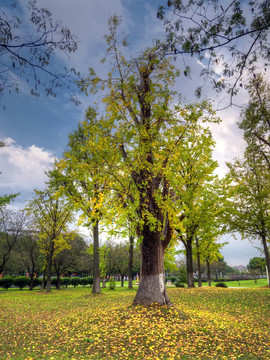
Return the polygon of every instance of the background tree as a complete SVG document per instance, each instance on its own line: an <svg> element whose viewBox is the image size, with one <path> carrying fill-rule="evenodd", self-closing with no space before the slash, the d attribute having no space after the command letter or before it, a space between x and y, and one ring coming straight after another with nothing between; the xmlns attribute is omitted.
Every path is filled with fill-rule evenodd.
<svg viewBox="0 0 270 360"><path fill-rule="evenodd" d="M224 188L222 184L213 173L218 164L212 159L212 151L214 143L210 132L206 129L196 124L193 128L192 136L186 138L187 143L181 152L181 157L173 168L174 173L178 172L180 176L174 178L179 182L174 184L175 192L175 210L179 215L179 222L178 227L176 224L177 235L185 248L187 270L188 284L189 287L194 287L193 266L193 249L195 246L195 240L203 239L198 233L208 232L208 235L211 231L216 233L221 232L221 225L219 220L222 209L222 205L226 196Z"/></svg>
<svg viewBox="0 0 270 360"><path fill-rule="evenodd" d="M71 232L69 233L65 233L63 236L65 240L66 244L64 249L56 254L53 258L52 261L54 272L56 276L56 288L59 290L61 286L61 277L66 272L72 268L76 268L77 263L78 261L78 257L80 257L82 248L82 242L77 233Z"/></svg>
<svg viewBox="0 0 270 360"><path fill-rule="evenodd" d="M241 113L241 120L238 124L240 129L244 130L244 138L247 143L247 152L254 153L262 157L268 168L270 171L270 99L270 87L267 79L260 74L257 74L249 83L247 88L250 96L249 104L245 110Z"/></svg>
<svg viewBox="0 0 270 360"><path fill-rule="evenodd" d="M26 227L27 221L27 217L22 212L18 211L14 211L3 205L0 209L0 274L2 274L5 269L10 258L11 254L14 249L19 238L23 235L23 231Z"/></svg>
<svg viewBox="0 0 270 360"><path fill-rule="evenodd" d="M263 0L244 2L232 0L225 3L221 1L211 0L207 1L195 0L169 0L165 8L162 3L157 12L158 18L164 20L164 26L167 34L165 48L166 54L179 55L186 55L195 56L205 65L201 73L205 79L210 78L214 87L219 91L226 87L230 93L230 104L232 104L232 97L237 93L237 88L242 86L246 76L252 75L254 71L261 67L263 69L269 65L269 32L270 22L269 12L270 4L269 0ZM184 72L185 76L191 76L191 66L186 66ZM201 95L201 85L197 90L197 95Z"/></svg>
<svg viewBox="0 0 270 360"><path fill-rule="evenodd" d="M232 164L228 164L230 171L229 175L235 185L235 192L232 200L231 211L227 214L229 226L229 229L233 232L237 231L241 233L242 238L248 238L252 240L260 239L262 243L268 271L270 274L270 265L269 248L268 250L270 225L269 220L269 171L263 162L261 157L256 153L252 153L250 148L245 154L245 159L236 161Z"/></svg>
<svg viewBox="0 0 270 360"><path fill-rule="evenodd" d="M53 189L48 188L43 191L35 191L36 197L30 201L26 209L33 217L35 225L38 231L39 240L39 244L41 251L45 257L45 265L47 277L46 289L47 293L51 291L52 262L55 255L69 246L63 235L63 232L67 231L69 222L73 219L73 209L70 203L65 200L58 197Z"/></svg>
<svg viewBox="0 0 270 360"><path fill-rule="evenodd" d="M110 247L110 250L108 256L112 265L112 270L114 274L120 274L121 276L121 285L123 288L124 284L124 278L127 274L128 273L129 253L129 248L126 244L123 243L119 244L114 244L116 245Z"/></svg>
<svg viewBox="0 0 270 360"><path fill-rule="evenodd" d="M187 106L175 105L176 95L172 88L178 72L174 68L169 58L163 58L163 52L158 48L147 49L143 54L135 59L126 60L120 51L116 31L120 20L116 17L112 17L109 22L110 31L106 38L108 45L107 53L112 63L112 69L105 80L99 78L92 69L89 76L80 85L85 92L103 91L102 98L105 109L104 116L100 118L98 124L93 121L90 128L104 141L100 143L87 142L92 151L105 161L102 184L106 177L107 185L111 190L111 196L107 197L103 211L109 218L111 209L120 216L127 212L126 203L130 204L128 212L133 214L133 218L138 224L138 234L141 244L141 261L140 282L134 303L148 305L152 303L170 304L165 287L164 262L164 252L172 239L175 222L175 213L172 209L175 196L172 190L175 174L172 170L172 166L181 156L182 149L185 145L184 140L190 130L192 134L192 125L201 120L214 119L210 113L210 107L206 103Z"/></svg>
<svg viewBox="0 0 270 360"><path fill-rule="evenodd" d="M94 280L92 291L94 293L101 293L100 284L99 251L99 225L102 215L102 211L104 199L104 192L106 188L106 180L100 181L101 174L104 173L103 169L105 165L104 160L100 158L96 152L92 150L88 144L92 142L97 143L105 138L100 139L90 125L93 120L97 121L97 114L92 108L88 108L85 115L85 121L79 124L77 130L70 134L69 139L68 148L63 157L56 165L55 170L50 173L54 181L59 187L61 192L65 194L74 205L75 209L81 212L80 217L81 223L91 227L93 232ZM103 147L101 141L99 146Z"/></svg>
<svg viewBox="0 0 270 360"><path fill-rule="evenodd" d="M266 263L265 258L259 257L254 257L249 260L249 264L247 265L247 269L250 270L259 270L262 275L263 271L264 273L266 268Z"/></svg>
<svg viewBox="0 0 270 360"><path fill-rule="evenodd" d="M76 40L67 27L63 26L60 21L54 21L50 12L45 8L38 8L36 0L27 0L28 6L29 21L27 24L20 19L22 9L18 9L17 15L11 16L9 12L2 11L0 15L0 52L1 62L0 85L0 95L7 91L14 91L18 92L20 89L18 78L32 84L30 93L38 96L40 88L44 89L47 95L51 95L55 96L57 88L72 88L74 80L79 78L74 69L69 70L63 66L63 68L59 70L55 68L55 64L54 57L60 52L67 54L76 51L77 47ZM15 1L14 6L19 8L19 2ZM53 62L54 66L50 66Z"/></svg>
<svg viewBox="0 0 270 360"><path fill-rule="evenodd" d="M80 275L82 277L92 276L93 274L93 256L91 256L88 252L89 247L88 242L85 241L82 236L77 236L71 244L71 249L66 251L69 251L69 256L73 255L75 262L68 270L69 275L71 273L76 273ZM67 250L62 250L65 251Z"/></svg>
<svg viewBox="0 0 270 360"><path fill-rule="evenodd" d="M39 277L42 272L42 268L44 260L39 248L38 241L38 234L35 230L30 228L28 224L27 230L20 239L17 243L16 250L18 253L18 259L21 263L23 268L27 271L29 278L29 290L33 290L34 286L35 277Z"/></svg>

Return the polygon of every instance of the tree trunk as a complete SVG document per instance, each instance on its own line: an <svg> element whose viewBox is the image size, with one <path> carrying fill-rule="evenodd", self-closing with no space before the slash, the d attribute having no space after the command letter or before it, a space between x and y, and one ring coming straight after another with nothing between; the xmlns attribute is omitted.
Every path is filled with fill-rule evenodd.
<svg viewBox="0 0 270 360"><path fill-rule="evenodd" d="M51 292L51 285L52 267L52 261L54 249L54 241L51 241L49 254L48 258L47 271L47 277L46 292Z"/></svg>
<svg viewBox="0 0 270 360"><path fill-rule="evenodd" d="M129 237L130 242L129 247L129 254L128 271L128 288L131 289L133 288L132 276L133 266L133 252L134 242L134 238L131 234Z"/></svg>
<svg viewBox="0 0 270 360"><path fill-rule="evenodd" d="M57 273L57 278L56 289L59 290L60 290L61 286L61 280L60 275L61 274Z"/></svg>
<svg viewBox="0 0 270 360"><path fill-rule="evenodd" d="M29 290L33 290L34 286L34 273L31 272L30 275Z"/></svg>
<svg viewBox="0 0 270 360"><path fill-rule="evenodd" d="M206 260L207 268L207 272L208 284L211 288L211 274L210 263L208 259Z"/></svg>
<svg viewBox="0 0 270 360"><path fill-rule="evenodd" d="M202 283L201 272L201 265L200 258L200 254L197 255L197 259L198 275L198 287L202 287Z"/></svg>
<svg viewBox="0 0 270 360"><path fill-rule="evenodd" d="M267 245L266 236L262 236L261 238L264 250L265 257L266 261L266 265L268 274L268 285L270 285L270 260L269 251Z"/></svg>
<svg viewBox="0 0 270 360"><path fill-rule="evenodd" d="M152 232L146 224L142 234L143 236L143 240L140 247L141 253L141 262L140 281L138 290L132 305L144 305L148 306L155 303L162 305L171 305L167 295L165 284L164 259L164 247L159 232Z"/></svg>
<svg viewBox="0 0 270 360"><path fill-rule="evenodd" d="M45 289L45 285L46 271L46 267L43 272L42 282L40 288L41 292L42 291Z"/></svg>
<svg viewBox="0 0 270 360"><path fill-rule="evenodd" d="M121 287L124 287L124 275L121 275Z"/></svg>
<svg viewBox="0 0 270 360"><path fill-rule="evenodd" d="M188 288L193 288L194 286L193 267L192 248L192 243L189 239L185 244L186 248L186 257L187 275Z"/></svg>
<svg viewBox="0 0 270 360"><path fill-rule="evenodd" d="M197 256L197 260L198 276L198 287L202 287L201 271L201 263L200 258L199 247L198 240L196 237Z"/></svg>
<svg viewBox="0 0 270 360"><path fill-rule="evenodd" d="M93 278L93 284L92 293L95 294L99 294L101 293L100 282L100 278L99 259L99 223L97 220L95 224L93 227L93 255L94 259Z"/></svg>

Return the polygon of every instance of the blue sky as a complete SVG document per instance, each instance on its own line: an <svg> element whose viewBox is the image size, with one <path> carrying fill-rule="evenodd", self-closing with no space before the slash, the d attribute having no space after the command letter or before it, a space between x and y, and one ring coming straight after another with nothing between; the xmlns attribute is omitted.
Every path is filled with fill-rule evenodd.
<svg viewBox="0 0 270 360"><path fill-rule="evenodd" d="M52 164L55 157L60 157L68 141L68 134L77 127L78 122L82 120L86 108L93 104L94 98L78 94L83 105L76 107L69 99L68 91L63 91L55 98L46 97L43 93L40 97L34 97L28 94L29 85L22 81L19 94L13 93L4 95L0 100L0 139L8 143L8 147L0 149L0 168L2 172L0 179L0 194L21 193L11 205L17 208L23 208L27 200L31 198L34 189L42 189L46 180L44 172ZM78 50L68 58L59 53L55 58L55 63L75 68L86 76L88 67L94 67L100 74L104 73L106 67L100 63L101 58L105 55L106 45L103 35L107 32L107 19L114 14L121 15L123 19L122 29L129 35L129 41L128 54L135 56L147 46L152 44L153 39L164 35L162 24L156 17L156 12L158 5L167 3L163 0L101 0L97 1L81 0L38 0L37 4L50 10L54 18L62 21L78 38ZM223 120L221 125L212 127L213 134L217 144L214 155L220 164L219 175L225 174L226 169L225 161L232 161L235 156L239 156L243 152L244 146L241 133L235 124L239 118L239 110L231 108L218 114ZM232 265L247 264L251 257L257 256L258 252L247 241L233 240L231 236L226 236L225 240L231 243L225 246L222 252L227 262ZM180 76L177 86L179 91L183 93L187 100L192 100L194 91L200 80L199 73L203 65L193 58L186 60L193 70L192 81ZM13 13L18 10L23 21L26 31L31 31L27 21L26 1L19 0L20 7L16 9L10 6L13 1L9 0L0 2L0 10ZM217 96L210 86L206 89L207 94L213 98ZM181 63L177 59L177 64L181 70Z"/></svg>

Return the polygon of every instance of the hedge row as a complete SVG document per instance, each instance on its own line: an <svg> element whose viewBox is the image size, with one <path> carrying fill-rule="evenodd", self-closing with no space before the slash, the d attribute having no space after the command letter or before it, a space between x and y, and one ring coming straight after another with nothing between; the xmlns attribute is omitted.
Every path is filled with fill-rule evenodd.
<svg viewBox="0 0 270 360"><path fill-rule="evenodd" d="M30 279L24 276L20 276L15 278L10 276L7 276L0 279L0 288L8 289L12 286L22 289L30 284ZM93 277L89 276L91 277L81 278L75 277L71 278L65 277L66 278L61 278L60 281L61 285L65 286L72 285L75 287L79 285L81 285L85 286L90 285L90 287L93 283ZM42 281L40 278L35 278L34 281L34 287L40 286ZM57 284L57 278L52 278L51 282L52 286L56 286Z"/></svg>

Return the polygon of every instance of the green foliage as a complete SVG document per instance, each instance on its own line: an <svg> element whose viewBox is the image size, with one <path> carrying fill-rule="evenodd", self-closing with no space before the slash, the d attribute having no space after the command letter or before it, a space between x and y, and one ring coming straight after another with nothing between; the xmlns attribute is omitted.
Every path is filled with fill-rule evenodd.
<svg viewBox="0 0 270 360"><path fill-rule="evenodd" d="M25 212L33 217L33 223L38 234L38 243L40 251L43 255L44 259L44 266L47 270L47 278L51 279L52 268L53 262L53 258L62 251L66 249L70 249L70 242L75 238L76 234L73 232L68 232L68 225L73 219L73 211L74 209L71 203L64 198L59 196L56 192L56 188L52 186L48 186L44 191L39 191L35 190L35 196L28 204L25 210ZM50 282L47 282L47 286L46 290L50 292Z"/></svg>
<svg viewBox="0 0 270 360"><path fill-rule="evenodd" d="M251 258L247 267L248 269L253 270L259 270L262 274L265 270L266 264L265 258L259 257L253 257L252 260Z"/></svg>
<svg viewBox="0 0 270 360"><path fill-rule="evenodd" d="M226 288L228 287L227 284L226 284L223 282L219 282L215 284L215 287L219 287Z"/></svg>
<svg viewBox="0 0 270 360"><path fill-rule="evenodd" d="M4 206L8 204L20 194L18 193L16 194L14 194L2 196L0 198L0 207Z"/></svg>
<svg viewBox="0 0 270 360"><path fill-rule="evenodd" d="M51 285L56 287L57 285L57 277L52 277L51 280ZM60 279L60 285L61 283L61 277Z"/></svg>
<svg viewBox="0 0 270 360"><path fill-rule="evenodd" d="M80 284L84 286L82 287L84 287L89 284L89 279L87 278L81 278L80 280Z"/></svg>
<svg viewBox="0 0 270 360"><path fill-rule="evenodd" d="M71 286L71 278L67 277L64 277L62 280L62 285L63 285L67 288L70 284Z"/></svg>
<svg viewBox="0 0 270 360"><path fill-rule="evenodd" d="M88 284L90 284L91 287L93 284L93 276L89 276L88 278L87 276Z"/></svg>
<svg viewBox="0 0 270 360"><path fill-rule="evenodd" d="M25 286L29 285L30 281L30 279L25 276L19 276L14 279L14 285L15 287L19 287L22 290Z"/></svg>
<svg viewBox="0 0 270 360"><path fill-rule="evenodd" d="M43 281L39 278L35 278L34 281L34 287L40 286L42 282Z"/></svg>
<svg viewBox="0 0 270 360"><path fill-rule="evenodd" d="M167 276L166 278L166 282L168 281L172 281L170 282L175 283L177 279L176 276Z"/></svg>
<svg viewBox="0 0 270 360"><path fill-rule="evenodd" d="M113 277L111 277L109 281L109 288L110 290L114 290L116 285L116 283Z"/></svg>
<svg viewBox="0 0 270 360"><path fill-rule="evenodd" d="M3 289L7 289L9 288L13 285L14 281L14 278L10 276L7 276L0 279L0 287L5 288Z"/></svg>
<svg viewBox="0 0 270 360"><path fill-rule="evenodd" d="M75 287L81 284L81 279L78 277L72 277L71 280L71 285L73 285Z"/></svg>
<svg viewBox="0 0 270 360"><path fill-rule="evenodd" d="M180 282L181 281L176 280L175 285L177 288L184 288L187 286L185 284Z"/></svg>
<svg viewBox="0 0 270 360"><path fill-rule="evenodd" d="M179 270L179 274L176 279L175 284L176 287L185 287L185 284L187 284L187 271L185 267L183 265Z"/></svg>

